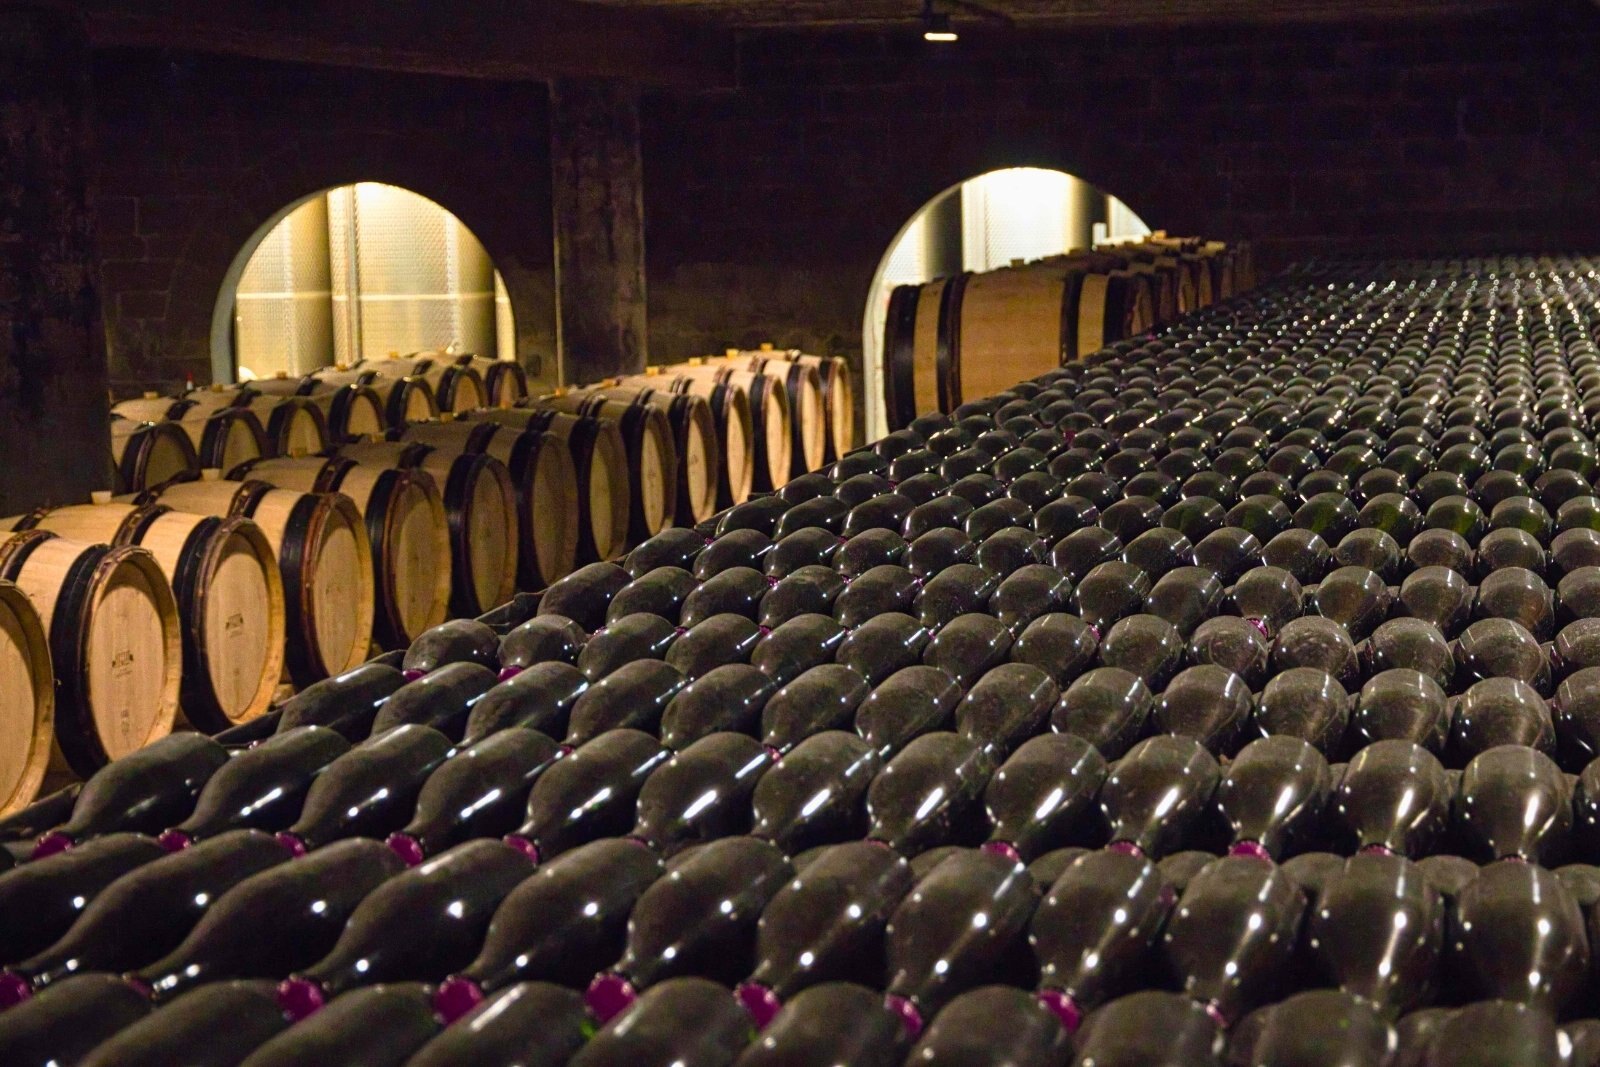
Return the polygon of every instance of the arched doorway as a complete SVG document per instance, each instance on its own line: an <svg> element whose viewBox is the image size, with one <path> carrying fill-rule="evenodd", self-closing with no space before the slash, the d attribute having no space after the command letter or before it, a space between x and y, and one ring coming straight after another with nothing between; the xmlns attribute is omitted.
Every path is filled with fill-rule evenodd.
<svg viewBox="0 0 1600 1067"><path fill-rule="evenodd" d="M212 328L213 379L222 382L306 374L320 367L424 350L469 352L490 358L515 359L515 326L505 284L481 242L455 215L436 202L402 187L376 182L360 182L324 190L294 202L266 221L236 255L218 293Z"/></svg>
<svg viewBox="0 0 1600 1067"><path fill-rule="evenodd" d="M964 271L986 271L1020 260L1032 260L1111 241L1121 241L1150 234L1151 228L1126 204L1085 181L1059 170L1029 167L995 170L952 186L925 204L904 226L880 262L870 290L863 326L866 431L869 441L885 434L889 427L883 404L881 350L890 295L897 285L915 284Z"/></svg>

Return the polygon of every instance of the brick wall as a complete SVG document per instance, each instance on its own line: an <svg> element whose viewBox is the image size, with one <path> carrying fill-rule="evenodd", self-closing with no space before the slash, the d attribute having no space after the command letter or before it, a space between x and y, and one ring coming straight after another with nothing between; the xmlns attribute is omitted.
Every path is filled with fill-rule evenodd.
<svg viewBox="0 0 1600 1067"><path fill-rule="evenodd" d="M553 352L554 324L548 150L548 95L544 84L513 84L379 73L142 51L97 52L93 69L102 301L109 335L112 387L122 393L183 379L210 380L212 316L224 277L245 243L275 214L309 194L355 180L379 180L404 186L446 205L476 233L505 277L517 319L518 347L522 357Z"/></svg>
<svg viewBox="0 0 1600 1067"><path fill-rule="evenodd" d="M904 28L880 33L759 32L741 39L736 90L648 93L643 118L651 359L663 361L766 340L859 359L863 310L873 273L901 226L928 200L954 183L996 167L1029 164L1064 168L1121 197L1155 227L1253 238L1267 267L1332 250L1600 249L1600 10L1573 0L1475 20L1338 26L1229 26L1010 34L966 26L956 47L930 50ZM442 202L477 232L508 279L524 355L553 348L547 88L541 85L409 76L150 52L100 52L94 61L104 302L115 383L131 386L209 372L211 318L223 277L239 249L273 213L310 192L358 178L397 182Z"/></svg>
<svg viewBox="0 0 1600 1067"><path fill-rule="evenodd" d="M961 180L1000 166L1039 165L1069 170L1123 199L1150 224L1176 231L1249 236L1268 267L1326 252L1568 248L1600 249L1600 14L1588 3L1532 4L1515 14L1447 24L1424 21L1345 26L1213 27L1012 35L969 29L952 48L925 47L905 30L823 37L789 32L752 35L742 42L738 90L651 96L645 122L652 357L668 359L765 339L858 357L863 310L872 277L901 226L930 198Z"/></svg>

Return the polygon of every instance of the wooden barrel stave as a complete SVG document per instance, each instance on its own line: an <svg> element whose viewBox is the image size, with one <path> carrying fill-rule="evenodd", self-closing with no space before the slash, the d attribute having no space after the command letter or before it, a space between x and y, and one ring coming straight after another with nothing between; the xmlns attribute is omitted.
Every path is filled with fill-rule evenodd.
<svg viewBox="0 0 1600 1067"><path fill-rule="evenodd" d="M189 437L178 425L170 422L137 423L115 417L111 424L112 456L121 490L125 492L136 492L180 478L196 476L201 468L199 458Z"/></svg>
<svg viewBox="0 0 1600 1067"><path fill-rule="evenodd" d="M622 382L587 391L629 403L649 405L660 411L672 429L674 447L678 458L674 509L678 525L690 525L707 520L717 512L718 485L716 472L723 464L715 419L707 399L692 392L678 392L657 387Z"/></svg>
<svg viewBox="0 0 1600 1067"><path fill-rule="evenodd" d="M492 456L505 465L513 488L519 534L517 586L526 591L538 590L575 569L579 535L579 510L576 504L577 473L567 444L553 434L524 431L489 421L454 421L410 426L403 431L402 440L423 443L439 449Z"/></svg>
<svg viewBox="0 0 1600 1067"><path fill-rule="evenodd" d="M266 431L270 456L296 458L318 454L327 448L328 430L322 410L310 400L299 396L280 397L261 394L252 398L247 406L260 420Z"/></svg>
<svg viewBox="0 0 1600 1067"><path fill-rule="evenodd" d="M458 357L479 374L483 382L486 396L486 406L501 408L511 408L530 395L529 382L525 368L517 360L493 359L475 356Z"/></svg>
<svg viewBox="0 0 1600 1067"><path fill-rule="evenodd" d="M0 818L26 807L38 796L50 761L54 726L55 703L54 686L47 630L28 596L14 584L0 580Z"/></svg>
<svg viewBox="0 0 1600 1067"><path fill-rule="evenodd" d="M301 492L339 492L350 498L363 519L369 541L375 597L373 631L375 643L386 649L405 647L423 631L447 619L451 581L449 529L441 494L432 477L423 471L374 462L365 464L343 455L337 459L312 458L265 460L234 472L235 477L257 479ZM348 446L351 450L384 448L384 443ZM399 446L420 452L422 446Z"/></svg>
<svg viewBox="0 0 1600 1067"><path fill-rule="evenodd" d="M267 454L270 446L265 430L254 412L241 408L225 408L197 419L183 418L177 422L189 435L195 446L201 468L228 469Z"/></svg>
<svg viewBox="0 0 1600 1067"><path fill-rule="evenodd" d="M627 448L613 419L569 414L545 408L488 409L475 415L476 420L494 423L524 432L549 433L566 443L576 476L570 505L576 509L578 520L577 564L620 558L626 552L631 510Z"/></svg>
<svg viewBox="0 0 1600 1067"><path fill-rule="evenodd" d="M245 517L255 522L276 562L284 613L284 665L292 683L300 688L360 664L369 657L375 592L371 554L364 523L351 501L339 494L312 494L277 488L265 482L206 480L169 486L159 497L161 503L183 512L220 518Z"/></svg>
<svg viewBox="0 0 1600 1067"><path fill-rule="evenodd" d="M720 461L716 466L716 510L724 510L749 498L754 475L753 434L749 397L744 389L728 381L677 373L685 368L671 367L646 374L622 378L619 383L624 387L698 396L705 400L711 412Z"/></svg>
<svg viewBox="0 0 1600 1067"><path fill-rule="evenodd" d="M737 360L749 370L781 382L788 394L791 438L791 457L790 476L795 477L821 467L824 461L826 428L824 421L820 380L816 368L784 360L758 355L745 360Z"/></svg>
<svg viewBox="0 0 1600 1067"><path fill-rule="evenodd" d="M450 540L451 577L450 612L457 617L476 617L508 601L516 587L518 552L516 493L507 467L495 457L482 453L407 441L348 445L338 455L369 465L425 470L442 490Z"/></svg>
<svg viewBox="0 0 1600 1067"><path fill-rule="evenodd" d="M391 428L402 427L410 423L436 420L439 415L439 406L431 386L420 377L385 377L370 369L354 369L337 367L316 371L313 376L323 387L332 388L355 386L370 388L378 399L385 426Z"/></svg>
<svg viewBox="0 0 1600 1067"><path fill-rule="evenodd" d="M628 400L611 398L599 393L565 393L530 401L530 406L566 413L609 419L614 423L626 448L629 500L628 545L635 545L671 527L675 520L678 457L671 427L664 413L651 405L637 405Z"/></svg>
<svg viewBox="0 0 1600 1067"><path fill-rule="evenodd" d="M372 372L381 378L417 378L426 382L432 391L439 410L460 413L488 406L489 399L483 378L472 365L471 358L438 353L416 353L406 357L363 361L355 366L357 370Z"/></svg>
<svg viewBox="0 0 1600 1067"><path fill-rule="evenodd" d="M849 364L842 358L799 354L796 358L799 363L816 366L822 387L825 414L829 429L825 459L829 463L836 461L855 447L855 407L854 386Z"/></svg>
<svg viewBox="0 0 1600 1067"><path fill-rule="evenodd" d="M172 591L150 551L136 547L87 544L38 530L13 535L0 546L0 576L16 584L31 600L47 633L56 683L56 752L64 769L86 778L104 765L171 733L177 714L182 668L182 654L177 608Z"/></svg>

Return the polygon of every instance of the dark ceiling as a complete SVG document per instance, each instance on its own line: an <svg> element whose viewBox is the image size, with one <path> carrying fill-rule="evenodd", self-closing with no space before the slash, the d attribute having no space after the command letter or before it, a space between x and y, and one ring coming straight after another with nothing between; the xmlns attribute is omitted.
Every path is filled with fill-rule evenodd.
<svg viewBox="0 0 1600 1067"><path fill-rule="evenodd" d="M1144 25L1157 23L1330 21L1370 18L1430 18L1528 6L1515 0L936 0L936 9L949 12L959 21L1011 22L1023 26L1099 26ZM864 26L913 21L919 15L921 0L593 0L611 7L674 12L737 27Z"/></svg>

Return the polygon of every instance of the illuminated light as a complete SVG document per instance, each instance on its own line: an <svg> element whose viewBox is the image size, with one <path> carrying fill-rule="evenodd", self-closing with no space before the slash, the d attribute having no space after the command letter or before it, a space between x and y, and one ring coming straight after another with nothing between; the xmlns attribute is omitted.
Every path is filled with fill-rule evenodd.
<svg viewBox="0 0 1600 1067"><path fill-rule="evenodd" d="M1038 807L1033 815L1036 820L1042 820L1051 813L1059 806L1065 795L1064 789L1057 787L1051 791Z"/></svg>
<svg viewBox="0 0 1600 1067"><path fill-rule="evenodd" d="M583 910L586 917L592 917L598 914L599 907L597 902L591 901L585 905Z"/></svg>
<svg viewBox="0 0 1600 1067"><path fill-rule="evenodd" d="M1181 798L1181 789L1174 787L1166 792L1154 810L1153 815L1157 820L1166 816L1176 805Z"/></svg>
<svg viewBox="0 0 1600 1067"><path fill-rule="evenodd" d="M451 903L446 910L453 917L457 919L463 918L465 914L465 906L463 901L458 900Z"/></svg>
<svg viewBox="0 0 1600 1067"><path fill-rule="evenodd" d="M937 43L948 43L957 41L959 36L952 26L950 16L946 13L934 12L932 0L925 0L922 11L923 37L925 41Z"/></svg>
<svg viewBox="0 0 1600 1067"><path fill-rule="evenodd" d="M800 814L803 819L809 817L824 806L831 796L831 790L821 790L808 800L801 810Z"/></svg>
<svg viewBox="0 0 1600 1067"><path fill-rule="evenodd" d="M945 790L942 786L932 790L917 810L914 816L915 820L920 821L927 818L932 812L936 810L945 798Z"/></svg>
<svg viewBox="0 0 1600 1067"><path fill-rule="evenodd" d="M700 796L684 811L683 818L688 821L693 818L715 802L719 794L714 790L710 790Z"/></svg>

